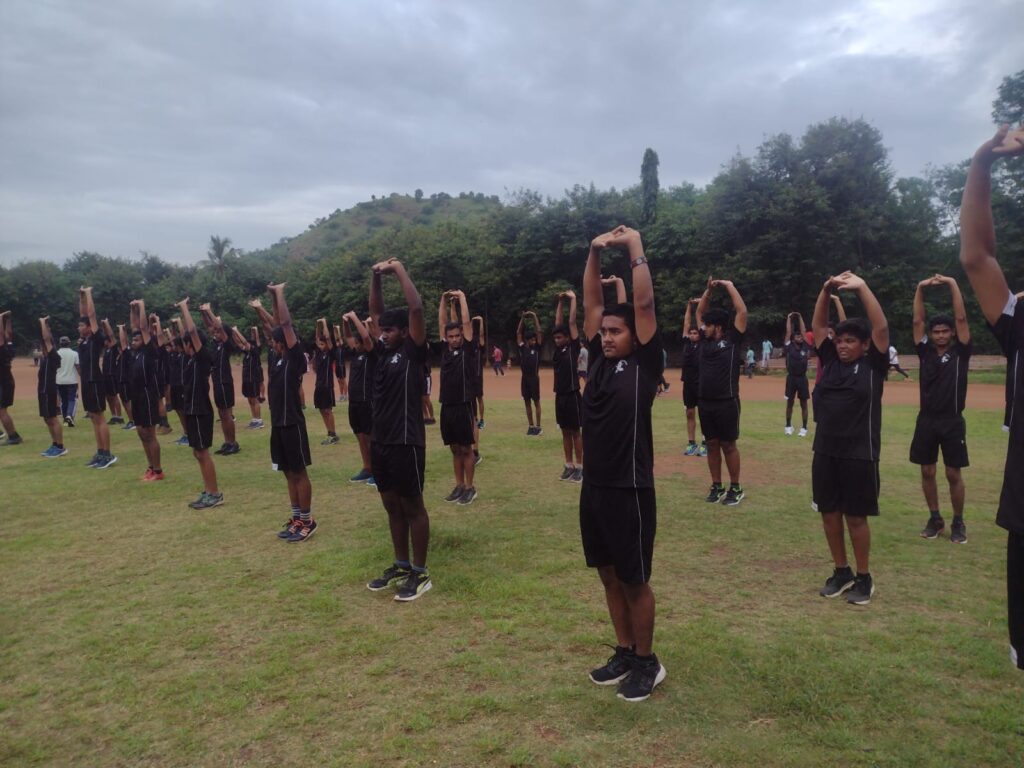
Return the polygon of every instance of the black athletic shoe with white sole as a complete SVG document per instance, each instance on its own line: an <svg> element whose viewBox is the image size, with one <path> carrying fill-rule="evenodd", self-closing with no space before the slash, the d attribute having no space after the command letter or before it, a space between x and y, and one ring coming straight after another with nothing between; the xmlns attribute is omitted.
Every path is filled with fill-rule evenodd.
<svg viewBox="0 0 1024 768"><path fill-rule="evenodd" d="M851 568L847 567L842 569L835 569L832 576L827 579L825 585L819 592L820 595L827 598L832 598L840 596L853 587L855 582L855 577Z"/></svg>
<svg viewBox="0 0 1024 768"><path fill-rule="evenodd" d="M738 505L745 497L745 493L741 487L735 486L730 486L721 502L723 505L730 506Z"/></svg>
<svg viewBox="0 0 1024 768"><path fill-rule="evenodd" d="M855 582L853 586L846 595L846 599L849 604L858 605L868 605L874 593L874 589L872 577L868 574L865 575L857 574L855 578Z"/></svg>
<svg viewBox="0 0 1024 768"><path fill-rule="evenodd" d="M394 600L396 601L409 602L417 599L432 588L432 584L428 573L424 572L411 571L404 581L399 585Z"/></svg>
<svg viewBox="0 0 1024 768"><path fill-rule="evenodd" d="M408 578L411 573L411 569L395 564L393 564L384 570L382 575L367 584L367 588L372 591L381 591Z"/></svg>
<svg viewBox="0 0 1024 768"><path fill-rule="evenodd" d="M656 686L660 684L666 677L666 670L653 653L651 656L645 659L634 657L632 670L628 675L619 685L617 694L618 698L631 702L639 702L648 699Z"/></svg>
<svg viewBox="0 0 1024 768"><path fill-rule="evenodd" d="M966 544L968 539L967 540L966 526L962 518L958 518L954 517L952 524L950 539L951 543Z"/></svg>
<svg viewBox="0 0 1024 768"><path fill-rule="evenodd" d="M719 503L726 494L726 490L721 484L713 483L705 500L707 503Z"/></svg>
<svg viewBox="0 0 1024 768"><path fill-rule="evenodd" d="M928 539L934 539L938 537L945 527L944 521L942 517L930 517L925 526L920 533L920 537Z"/></svg>
<svg viewBox="0 0 1024 768"><path fill-rule="evenodd" d="M628 675L632 669L635 656L634 649L615 646L613 654L604 665L591 671L589 675L590 680L598 685L606 686L618 683Z"/></svg>

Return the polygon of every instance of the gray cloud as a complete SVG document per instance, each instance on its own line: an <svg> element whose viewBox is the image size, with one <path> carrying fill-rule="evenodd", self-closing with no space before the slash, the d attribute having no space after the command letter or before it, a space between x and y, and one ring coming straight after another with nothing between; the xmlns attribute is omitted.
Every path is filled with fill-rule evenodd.
<svg viewBox="0 0 1024 768"><path fill-rule="evenodd" d="M738 148L751 154L766 135L785 131L799 136L807 125L837 115L866 118L882 131L897 173L908 176L967 156L990 130L989 109L1000 78L1022 68L1015 32L1024 20L1020 3L996 3L979 10L963 2L848 0L827 4L805 2L688 4L659 2L372 2L185 2L164 4L5 0L0 15L0 265L31 258L62 260L81 248L130 257L143 248L179 262L201 258L211 232L229 236L242 248L258 248L299 231L315 217L391 191L500 192L524 186L555 195L576 182L621 187L636 183L644 147L659 150L662 184L706 183Z"/></svg>

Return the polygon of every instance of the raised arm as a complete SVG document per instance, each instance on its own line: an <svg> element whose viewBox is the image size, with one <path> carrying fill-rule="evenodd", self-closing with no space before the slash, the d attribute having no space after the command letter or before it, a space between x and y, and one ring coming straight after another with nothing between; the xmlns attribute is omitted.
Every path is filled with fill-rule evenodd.
<svg viewBox="0 0 1024 768"><path fill-rule="evenodd" d="M210 303L205 303L200 305L200 312L203 323L209 334L219 337L223 330L220 320L213 312Z"/></svg>
<svg viewBox="0 0 1024 768"><path fill-rule="evenodd" d="M732 281L726 280L718 280L714 283L725 287L729 295L735 310L734 327L741 333L745 333L747 327L748 311L746 306L741 296Z"/></svg>
<svg viewBox="0 0 1024 768"><path fill-rule="evenodd" d="M839 289L852 290L856 291L871 325L872 340L877 350L887 355L889 346L889 335L887 319L879 302L864 280L850 272L845 272L836 278L836 285Z"/></svg>
<svg viewBox="0 0 1024 768"><path fill-rule="evenodd" d="M450 291L444 291L441 295L439 303L438 314L438 334L441 341L445 341L445 328L448 322L448 302Z"/></svg>
<svg viewBox="0 0 1024 768"><path fill-rule="evenodd" d="M517 346L522 346L525 344L524 333L524 327L526 315L524 311L520 316L516 331L516 338Z"/></svg>
<svg viewBox="0 0 1024 768"><path fill-rule="evenodd" d="M576 340L579 336L577 321L577 297L573 290L566 291L566 296L569 300L568 316L567 321L571 339Z"/></svg>
<svg viewBox="0 0 1024 768"><path fill-rule="evenodd" d="M616 303L622 304L626 302L626 293L624 281L618 276L611 276L607 277L602 277L601 282L602 286L614 286L616 294Z"/></svg>
<svg viewBox="0 0 1024 768"><path fill-rule="evenodd" d="M836 294L832 294L831 300L835 307L837 314L837 318L840 323L846 321L847 317L841 298Z"/></svg>
<svg viewBox="0 0 1024 768"><path fill-rule="evenodd" d="M486 334L483 316L473 316L472 320L474 327L473 332L478 342L478 346L482 349L485 349L486 345ZM475 326L476 323L479 323L479 330L478 332Z"/></svg>
<svg viewBox="0 0 1024 768"><path fill-rule="evenodd" d="M563 321L564 313L563 311L564 293L560 293L557 298L555 314L555 327L562 325Z"/></svg>
<svg viewBox="0 0 1024 768"><path fill-rule="evenodd" d="M151 331L151 334L158 345L162 345L164 343L163 332L159 316L155 313L151 313L148 318Z"/></svg>
<svg viewBox="0 0 1024 768"><path fill-rule="evenodd" d="M684 339L688 337L689 332L693 326L694 322L694 308L699 300L695 299L690 299L687 301L682 328L682 335Z"/></svg>
<svg viewBox="0 0 1024 768"><path fill-rule="evenodd" d="M290 313L284 294L285 283L267 285L268 291L274 302L275 316L284 333L285 339L285 344L288 349L293 349L298 342L298 339L294 330Z"/></svg>
<svg viewBox="0 0 1024 768"><path fill-rule="evenodd" d="M927 319L923 296L925 287L934 283L934 278L929 278L919 282L916 288L913 301L913 310L912 325L913 341L915 345L919 344L926 335L926 325Z"/></svg>
<svg viewBox="0 0 1024 768"><path fill-rule="evenodd" d="M648 344L657 332L657 323L654 300L653 281L643 247L640 231L629 228L620 228L613 231L613 237L608 244L614 246L625 246L628 251L632 272L633 303L635 316L635 324L638 342L642 345Z"/></svg>
<svg viewBox="0 0 1024 768"><path fill-rule="evenodd" d="M792 334L792 321L793 313L788 313L786 319L786 325L784 341L785 344L789 344L791 342Z"/></svg>
<svg viewBox="0 0 1024 768"><path fill-rule="evenodd" d="M190 299L187 297L177 304L177 306L181 314L185 334L189 336L191 340L191 345L194 352L198 352L202 348L202 344L188 305Z"/></svg>
<svg viewBox="0 0 1024 768"><path fill-rule="evenodd" d="M49 315L39 319L42 345L45 354L49 354L54 348L52 334L49 325Z"/></svg>
<svg viewBox="0 0 1024 768"><path fill-rule="evenodd" d="M474 330L473 319L469 312L468 301L465 293L461 290L456 290L451 293L458 301L464 339L467 344L474 339Z"/></svg>
<svg viewBox="0 0 1024 768"><path fill-rule="evenodd" d="M799 313L795 313L798 320L799 326L800 335L806 338L806 328L804 320L801 313L797 312Z"/></svg>
<svg viewBox="0 0 1024 768"><path fill-rule="evenodd" d="M124 352L128 347L128 339L125 325L119 323L117 327L118 331L117 340L118 338L118 347L121 352Z"/></svg>
<svg viewBox="0 0 1024 768"><path fill-rule="evenodd" d="M373 341L367 326L363 323L355 312L349 312L344 315L343 320L349 323L360 340L364 351L368 352L373 349Z"/></svg>
<svg viewBox="0 0 1024 768"><path fill-rule="evenodd" d="M91 287L81 287L79 292L80 294L80 315L87 318L91 329L94 334L99 328L93 299Z"/></svg>
<svg viewBox="0 0 1024 768"><path fill-rule="evenodd" d="M832 299L836 298L832 292L835 282L835 277L829 277L825 282L817 298L812 319L812 328L814 335L815 348L819 348L828 337L829 323L829 308Z"/></svg>
<svg viewBox="0 0 1024 768"><path fill-rule="evenodd" d="M965 305L961 291L957 282L954 278L946 276L937 275L941 282L945 283L950 289L954 319L956 326L957 339L963 344L969 343L971 338L970 328L966 312Z"/></svg>
<svg viewBox="0 0 1024 768"><path fill-rule="evenodd" d="M703 328L704 324L703 318L709 307L713 281L713 277L709 276L707 282L705 290L700 297L696 310L696 319L699 327Z"/></svg>
<svg viewBox="0 0 1024 768"><path fill-rule="evenodd" d="M534 330L538 345L542 345L544 336L539 319L536 313L532 311L525 312L525 314L530 316L533 320Z"/></svg>
<svg viewBox="0 0 1024 768"><path fill-rule="evenodd" d="M240 349L247 352L251 349L251 345L240 331L237 326L231 326L231 336L236 346Z"/></svg>
<svg viewBox="0 0 1024 768"><path fill-rule="evenodd" d="M960 216L961 240L960 259L987 321L992 325L997 322L1007 302L1010 292L1003 272L996 258L996 240L991 208L991 167L997 159L1024 153L1024 130L1009 132L1007 126L1001 126L993 138L981 145L972 158L963 194Z"/></svg>
<svg viewBox="0 0 1024 768"><path fill-rule="evenodd" d="M135 314L134 320L135 328L141 332L144 345L149 345L152 338L148 319L146 315L144 302L141 298L132 302L132 308Z"/></svg>
<svg viewBox="0 0 1024 768"><path fill-rule="evenodd" d="M105 318L99 322L104 334L107 338L108 345L113 346L116 344L116 340L114 336L112 327L108 319Z"/></svg>
<svg viewBox="0 0 1024 768"><path fill-rule="evenodd" d="M599 333L604 309L603 283L601 276L601 252L607 245L610 234L606 233L594 238L591 243L583 277L584 307L584 331L587 342ZM570 318L574 321L575 311L575 297L570 304ZM560 297L556 319L556 325L560 323L558 316L561 312L562 304ZM576 333L572 333L572 338L576 338Z"/></svg>
<svg viewBox="0 0 1024 768"><path fill-rule="evenodd" d="M259 298L250 300L249 305L256 312L260 319L265 334L270 337L274 325L273 318L267 310L263 306Z"/></svg>
<svg viewBox="0 0 1024 768"><path fill-rule="evenodd" d="M374 265L373 270L374 274L394 274L401 286L407 304L409 316L409 336L417 346L423 345L426 339L425 324L422 301L419 293L401 262L392 258ZM374 323L378 322L380 313L383 309L383 301L378 277L377 283L371 282L370 313ZM375 314L374 310L375 306L379 309Z"/></svg>

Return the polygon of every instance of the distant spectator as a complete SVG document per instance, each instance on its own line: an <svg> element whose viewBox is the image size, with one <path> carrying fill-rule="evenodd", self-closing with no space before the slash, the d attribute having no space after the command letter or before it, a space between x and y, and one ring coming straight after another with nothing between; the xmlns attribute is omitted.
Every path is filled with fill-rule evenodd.
<svg viewBox="0 0 1024 768"><path fill-rule="evenodd" d="M769 340L765 339L762 343L762 352L761 363L764 370L768 369L770 360L773 350L773 345Z"/></svg>
<svg viewBox="0 0 1024 768"><path fill-rule="evenodd" d="M74 417L76 413L77 395L79 380L79 355L71 346L69 337L63 335L59 340L60 367L56 376L61 405L61 412L65 425L69 427L75 427Z"/></svg>

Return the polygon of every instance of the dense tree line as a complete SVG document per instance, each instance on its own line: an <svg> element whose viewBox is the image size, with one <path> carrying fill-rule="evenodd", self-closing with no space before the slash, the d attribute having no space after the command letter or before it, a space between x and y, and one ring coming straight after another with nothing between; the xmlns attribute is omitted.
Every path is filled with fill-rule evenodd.
<svg viewBox="0 0 1024 768"><path fill-rule="evenodd" d="M556 199L528 190L512 192L485 217L467 222L417 223L415 219L376 229L360 241L311 258L288 259L277 250L237 253L226 237L212 236L207 259L195 266L174 266L147 252L132 261L81 251L61 266L41 261L0 270L0 306L13 309L18 343L25 349L34 337L37 317L49 313L55 333L71 335L75 327L78 285L92 284L99 315L123 322L130 298L143 297L148 307L168 316L171 304L185 295L211 302L227 323L243 325L253 323L246 299L263 293L268 281L287 281L290 307L299 327L310 335L316 316L338 319L347 309L365 310L370 265L388 256L402 257L429 305L446 288L461 287L467 292L473 311L486 315L492 340L503 342L512 338L521 308L531 308L550 320L557 291L580 286L589 239L621 223L641 228L655 279L659 322L669 350L678 346L678 330L686 299L699 294L709 274L733 279L750 307L749 338L781 339L785 315L796 309L808 317L824 277L849 268L866 277L886 310L896 346L910 347L911 301L917 281L937 271L962 279L957 257L957 216L967 163L932 169L925 178L895 178L880 132L864 120L834 118L809 127L799 140L785 133L768 137L751 157L735 155L705 189L686 184L661 189L657 177L658 155L649 148L644 154L640 184L622 191L577 185ZM1024 161L1004 164L994 182L993 200L1002 262L1012 286L1024 289ZM1020 121L1024 115L1024 71L1005 79L993 107L994 119ZM968 309L975 324L982 320L968 291ZM986 334L975 334L981 348L995 350ZM610 269L628 275L624 256ZM389 206L386 197L359 206Z"/></svg>

